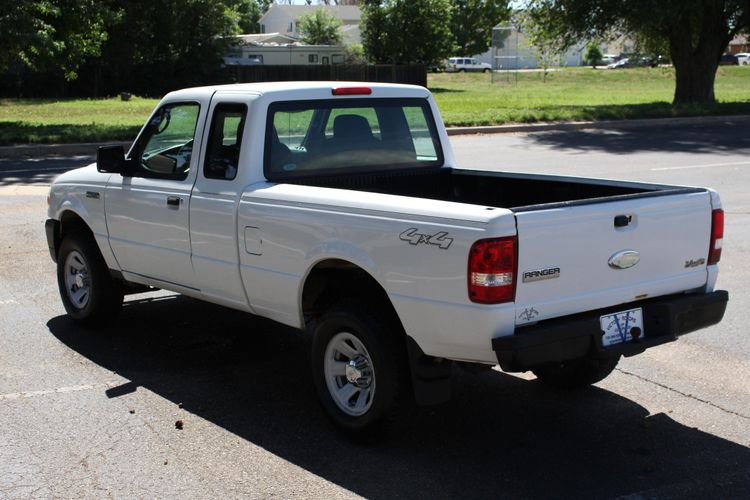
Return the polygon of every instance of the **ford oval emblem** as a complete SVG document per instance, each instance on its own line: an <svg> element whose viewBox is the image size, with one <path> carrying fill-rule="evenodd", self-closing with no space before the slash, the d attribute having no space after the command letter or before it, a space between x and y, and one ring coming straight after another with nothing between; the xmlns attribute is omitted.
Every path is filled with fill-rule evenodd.
<svg viewBox="0 0 750 500"><path fill-rule="evenodd" d="M609 258L608 263L611 268L620 269L626 269L635 266L640 260L640 256L638 252L633 250L624 250L614 254Z"/></svg>

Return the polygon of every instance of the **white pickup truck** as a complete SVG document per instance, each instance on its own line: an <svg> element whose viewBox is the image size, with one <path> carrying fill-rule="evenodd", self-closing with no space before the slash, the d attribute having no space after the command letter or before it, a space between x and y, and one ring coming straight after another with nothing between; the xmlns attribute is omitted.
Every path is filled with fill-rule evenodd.
<svg viewBox="0 0 750 500"><path fill-rule="evenodd" d="M81 322L98 325L114 318L126 293L148 287L166 289L268 318L313 334L312 373L323 407L338 426L353 433L374 429L411 401L427 405L449 398L451 361L496 365L507 371L532 371L545 383L565 387L592 384L610 374L621 356L630 356L722 320L729 294L715 290L723 233L723 214L718 194L711 189L592 179L458 169L436 104L428 90L416 86L331 82L288 82L194 88L170 93L161 101L126 155L122 147L100 147L96 164L65 173L51 185L46 232L52 258L57 262L59 289L68 315Z"/></svg>

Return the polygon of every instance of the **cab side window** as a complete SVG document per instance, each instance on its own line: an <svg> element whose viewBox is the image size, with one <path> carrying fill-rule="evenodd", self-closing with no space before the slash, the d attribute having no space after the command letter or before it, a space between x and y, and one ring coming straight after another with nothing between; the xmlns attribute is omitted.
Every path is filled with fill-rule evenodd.
<svg viewBox="0 0 750 500"><path fill-rule="evenodd" d="M149 177L182 180L187 177L192 156L193 142L199 114L199 106L196 102L164 105L153 115L136 148L136 165L137 173Z"/></svg>
<svg viewBox="0 0 750 500"><path fill-rule="evenodd" d="M243 104L227 103L220 103L216 107L212 118L204 167L204 176L209 179L232 180L236 177L238 169L241 144L247 110L247 106Z"/></svg>

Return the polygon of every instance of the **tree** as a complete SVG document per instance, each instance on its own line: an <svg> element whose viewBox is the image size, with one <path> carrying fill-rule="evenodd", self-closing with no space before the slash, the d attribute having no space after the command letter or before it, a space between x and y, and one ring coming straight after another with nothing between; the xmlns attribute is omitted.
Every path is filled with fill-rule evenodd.
<svg viewBox="0 0 750 500"><path fill-rule="evenodd" d="M370 0L364 3L361 27L363 48L369 60L377 63L394 64L419 64L432 65L450 56L453 51L453 37L450 31L451 6L448 0L387 0L383 3Z"/></svg>
<svg viewBox="0 0 750 500"><path fill-rule="evenodd" d="M719 59L730 41L737 33L750 28L750 0L662 0L657 2L642 0L529 0L529 13L533 20L559 42L560 47L571 47L582 39L610 37L614 33L625 34L644 40L650 40L652 44L665 43L669 48L669 55L674 65L676 82L673 104L715 103L714 85Z"/></svg>
<svg viewBox="0 0 750 500"><path fill-rule="evenodd" d="M259 26L258 22L261 16L261 6L257 0L235 0L231 6L238 16L237 22L240 32L244 34L259 33Z"/></svg>
<svg viewBox="0 0 750 500"><path fill-rule="evenodd" d="M109 0L112 10L119 13L119 17L111 22L106 28L110 35L103 49L103 58L98 62L103 72L122 84L123 89L142 86L152 88L170 86L178 79L181 85L189 85L201 75L212 74L221 64L223 55L232 41L231 37L240 31L238 21L241 16L234 10L237 0Z"/></svg>
<svg viewBox="0 0 750 500"><path fill-rule="evenodd" d="M595 69L597 65L601 64L603 55L598 42L594 40L592 40L587 44L584 55L584 60Z"/></svg>
<svg viewBox="0 0 750 500"><path fill-rule="evenodd" d="M339 45L342 40L341 27L343 23L340 19L323 7L319 7L312 12L303 15L299 18L298 25L298 29L302 39L306 43L312 45Z"/></svg>
<svg viewBox="0 0 750 500"><path fill-rule="evenodd" d="M107 38L107 34L104 30L104 19L110 14L107 8L100 5L94 0L38 0L30 1L5 2L0 14L0 71L31 69L35 70L54 69L63 73L66 79L74 79L80 66L87 58L99 55L102 44Z"/></svg>
<svg viewBox="0 0 750 500"><path fill-rule="evenodd" d="M450 26L458 52L461 56L469 56L486 52L489 47L492 28L510 18L511 10L507 0L451 0L453 8Z"/></svg>
<svg viewBox="0 0 750 500"><path fill-rule="evenodd" d="M526 12L519 16L519 21L522 28L528 39L530 47L542 70L543 81L545 84L549 68L552 64L562 53L560 46L554 37L538 23L534 22L532 18Z"/></svg>

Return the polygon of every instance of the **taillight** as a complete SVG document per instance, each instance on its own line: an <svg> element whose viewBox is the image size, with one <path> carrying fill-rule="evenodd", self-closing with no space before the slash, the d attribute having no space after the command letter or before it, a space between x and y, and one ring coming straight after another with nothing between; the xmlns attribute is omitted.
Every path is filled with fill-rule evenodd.
<svg viewBox="0 0 750 500"><path fill-rule="evenodd" d="M369 87L338 87L332 89L332 95L336 96L343 95L369 95L372 93L372 89Z"/></svg>
<svg viewBox="0 0 750 500"><path fill-rule="evenodd" d="M718 263L721 257L724 228L724 212L720 208L712 211L712 220L711 235L708 259L707 264L709 265Z"/></svg>
<svg viewBox="0 0 750 500"><path fill-rule="evenodd" d="M472 247L469 254L468 283L469 298L473 302L491 304L513 301L515 297L516 255L516 245L518 239L514 236L505 238L478 241Z"/></svg>

